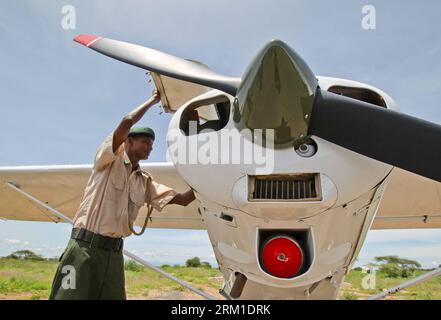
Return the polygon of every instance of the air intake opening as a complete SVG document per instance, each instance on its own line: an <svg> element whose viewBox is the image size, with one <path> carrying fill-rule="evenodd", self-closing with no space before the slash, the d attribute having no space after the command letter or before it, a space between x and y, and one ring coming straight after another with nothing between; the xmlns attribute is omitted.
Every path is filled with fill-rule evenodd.
<svg viewBox="0 0 441 320"><path fill-rule="evenodd" d="M249 190L248 201L320 201L321 199L320 177L318 173L307 174L285 175L250 176L249 177Z"/></svg>
<svg viewBox="0 0 441 320"><path fill-rule="evenodd" d="M333 86L328 89L329 93L330 92L338 94L355 99L376 105L382 107L387 108L386 104L382 96L375 92L369 89L363 88L358 88L342 86Z"/></svg>

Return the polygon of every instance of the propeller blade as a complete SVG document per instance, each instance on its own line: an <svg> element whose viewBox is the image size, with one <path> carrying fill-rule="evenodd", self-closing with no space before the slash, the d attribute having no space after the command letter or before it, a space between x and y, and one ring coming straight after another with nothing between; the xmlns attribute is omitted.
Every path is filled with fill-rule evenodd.
<svg viewBox="0 0 441 320"><path fill-rule="evenodd" d="M87 35L79 35L73 40L105 55L123 62L163 75L173 78L199 84L226 92L232 95L235 95L241 80L238 78L221 75L197 63L183 59L152 49L128 43L105 38Z"/></svg>
<svg viewBox="0 0 441 320"><path fill-rule="evenodd" d="M309 126L308 134L314 135L358 153L377 160L437 181L441 182L441 126L430 122L388 109L357 100L321 90L317 90L315 101Z"/></svg>

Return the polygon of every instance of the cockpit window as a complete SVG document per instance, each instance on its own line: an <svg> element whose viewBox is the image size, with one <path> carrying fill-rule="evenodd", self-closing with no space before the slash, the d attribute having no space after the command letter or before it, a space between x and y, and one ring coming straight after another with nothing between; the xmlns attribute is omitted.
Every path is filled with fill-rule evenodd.
<svg viewBox="0 0 441 320"><path fill-rule="evenodd" d="M218 131L225 127L228 122L230 115L230 100L224 95L197 101L187 106L182 114L180 122L180 128L187 136L193 134L199 134L205 130Z"/></svg>

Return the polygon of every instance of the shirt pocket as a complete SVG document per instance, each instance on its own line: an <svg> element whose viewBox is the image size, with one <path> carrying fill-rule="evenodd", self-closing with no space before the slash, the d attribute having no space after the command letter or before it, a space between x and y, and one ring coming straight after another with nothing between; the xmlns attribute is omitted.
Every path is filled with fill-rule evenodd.
<svg viewBox="0 0 441 320"><path fill-rule="evenodd" d="M145 189L141 188L137 188L135 187L136 188L131 188L130 193L130 199L137 207L141 207L144 205L145 201Z"/></svg>
<svg viewBox="0 0 441 320"><path fill-rule="evenodd" d="M127 186L126 177L126 173L123 169L125 168L119 168L115 167L110 173L110 179L109 177L110 182L108 185L109 193L105 200L109 203L108 209L113 210L117 217L121 217L127 209L128 199L128 194L126 186Z"/></svg>
<svg viewBox="0 0 441 320"><path fill-rule="evenodd" d="M113 169L110 174L110 180L113 187L118 190L123 190L125 187L126 178L125 176L125 172L119 168L115 168L111 168Z"/></svg>

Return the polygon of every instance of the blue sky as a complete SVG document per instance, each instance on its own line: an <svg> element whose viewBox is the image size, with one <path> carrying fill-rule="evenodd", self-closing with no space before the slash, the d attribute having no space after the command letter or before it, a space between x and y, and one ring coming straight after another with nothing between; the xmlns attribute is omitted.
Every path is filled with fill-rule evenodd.
<svg viewBox="0 0 441 320"><path fill-rule="evenodd" d="M148 98L153 88L147 82L143 71L95 53L73 42L71 38L82 33L98 35L143 45L179 56L198 60L225 75L240 76L256 52L269 40L279 37L302 55L317 75L347 78L372 84L389 93L400 105L401 111L436 123L441 123L439 104L441 96L441 23L439 16L441 5L438 1L339 1L338 6L329 1L134 1L105 0L101 1L16 1L0 0L0 97L0 120L0 166L90 163L98 145L128 111ZM177 263L195 255L215 263L206 231L172 230L149 230L141 238L129 237L125 247L152 261ZM378 255L396 254L421 261L427 266L441 263L441 230L403 230L399 231L371 231L359 258L361 265ZM0 256L22 248L30 248L46 256L60 255L66 244L70 229L68 225L60 224L0 221ZM170 115L160 114L160 107L155 107L141 120L141 124L153 127L158 134L150 162L165 161L165 137ZM76 30L65 30L61 27L62 7L68 3L76 8ZM375 5L377 25L375 31L361 28L362 6Z"/></svg>

